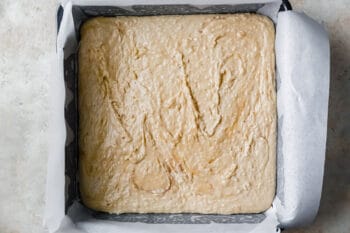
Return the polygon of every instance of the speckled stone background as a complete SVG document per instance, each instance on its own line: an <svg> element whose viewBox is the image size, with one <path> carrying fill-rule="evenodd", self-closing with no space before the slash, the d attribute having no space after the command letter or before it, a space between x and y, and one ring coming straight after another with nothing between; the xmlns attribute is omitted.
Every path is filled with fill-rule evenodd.
<svg viewBox="0 0 350 233"><path fill-rule="evenodd" d="M287 230L286 233L350 233L350 0L329 1L325 0L292 0L293 8L304 12L324 25L330 36L331 50L331 66L330 95L328 121L327 148L323 191L319 213L313 225L303 229Z"/></svg>
<svg viewBox="0 0 350 233"><path fill-rule="evenodd" d="M42 233L47 232L42 226L46 169L48 146L48 117L50 113L49 98L50 77L56 72L55 61L56 14L57 0L38 0L34 1L18 0L0 0L0 233ZM323 192L319 214L312 226L302 229L286 230L287 233L350 233L350 0L329 1L325 0L291 0L294 9L303 11L324 25L329 32L331 44L331 75L327 149L325 175Z"/></svg>

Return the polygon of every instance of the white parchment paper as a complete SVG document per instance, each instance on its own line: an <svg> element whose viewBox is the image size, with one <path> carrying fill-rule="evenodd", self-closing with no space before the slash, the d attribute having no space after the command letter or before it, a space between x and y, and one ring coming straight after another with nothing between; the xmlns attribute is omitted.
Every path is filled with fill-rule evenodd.
<svg viewBox="0 0 350 233"><path fill-rule="evenodd" d="M328 36L322 26L304 14L291 11L279 13L276 31L276 40L275 47L276 51L277 81L278 139L278 175L278 181L277 196L279 200L274 201L280 222L286 227L302 226L311 222L314 218L318 210L322 187L327 129L330 65L330 53Z"/></svg>
<svg viewBox="0 0 350 233"><path fill-rule="evenodd" d="M312 219L317 211L322 187L323 167L325 151L328 104L329 74L329 48L327 35L320 25L316 23L305 15L291 11L280 13L277 18L278 3L269 3L259 12L270 16L276 23L276 44L278 123L278 180L277 193L273 206L265 213L266 217L260 224L164 224L124 223L113 221L98 220L91 217L76 202L70 217L64 214L65 202L64 149L66 136L64 116L64 102L65 94L63 74L63 65L64 51L69 50L69 43L72 48L76 46L74 39L75 34L71 10L72 4L97 5L117 5L150 4L150 2L140 0L128 1L92 1L75 0L63 2L64 13L57 40L58 68L58 74L53 83L52 92L52 104L55 108L50 124L52 135L48 166L45 223L50 232L73 233L95 233L124 232L128 233L165 232L171 233L180 232L246 232L254 233L263 232L276 232L276 227L281 223L285 226L292 226L301 225ZM227 1L222 0L214 4L242 3L244 1L236 0ZM211 2L204 0L196 0L193 4L205 5ZM184 0L172 1L172 4L185 4L190 2ZM263 3L275 1L263 1L255 0L248 3ZM153 0L153 4L166 2Z"/></svg>

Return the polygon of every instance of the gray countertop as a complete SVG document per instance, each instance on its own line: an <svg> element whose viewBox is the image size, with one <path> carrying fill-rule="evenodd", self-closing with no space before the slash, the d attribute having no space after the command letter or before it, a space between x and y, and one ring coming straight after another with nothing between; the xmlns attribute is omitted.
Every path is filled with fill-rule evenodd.
<svg viewBox="0 0 350 233"><path fill-rule="evenodd" d="M0 233L34 233L47 232L42 226L42 218L44 211L44 201L46 168L48 149L48 117L50 113L49 100L50 77L56 72L55 57L56 18L57 0L20 1L0 0L0 141ZM329 113L326 164L322 199L319 213L313 225L303 229L285 230L289 233L350 233L350 227L350 0L331 1L323 0L291 0L294 9L303 11L324 25L330 35L332 64L331 71Z"/></svg>
<svg viewBox="0 0 350 233"><path fill-rule="evenodd" d="M319 213L313 225L306 228L285 231L289 233L350 233L350 1L346 0L332 1L323 0L319 1L315 0L291 0L294 9L303 11L324 25L330 36L331 50L331 69L330 92L328 123L327 144L325 171L323 191Z"/></svg>

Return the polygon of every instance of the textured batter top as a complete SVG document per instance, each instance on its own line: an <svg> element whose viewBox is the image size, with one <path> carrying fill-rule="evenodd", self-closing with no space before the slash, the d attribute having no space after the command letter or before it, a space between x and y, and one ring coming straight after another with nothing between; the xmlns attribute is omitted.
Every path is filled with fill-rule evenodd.
<svg viewBox="0 0 350 233"><path fill-rule="evenodd" d="M237 14L233 15L209 15L95 18L85 23L81 30L81 43L79 54L80 178L80 188L82 200L87 206L96 210L114 213L137 212L176 213L180 212L229 214L234 213L253 213L260 212L270 207L275 192L276 122L276 98L274 68L274 26L268 18L253 14Z"/></svg>

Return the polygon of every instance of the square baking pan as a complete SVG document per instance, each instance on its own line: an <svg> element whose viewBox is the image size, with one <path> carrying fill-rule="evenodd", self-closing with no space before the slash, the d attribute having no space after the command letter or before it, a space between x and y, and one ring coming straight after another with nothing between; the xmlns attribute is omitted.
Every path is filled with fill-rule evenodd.
<svg viewBox="0 0 350 233"><path fill-rule="evenodd" d="M65 211L61 215L66 215L74 222L80 221L79 214L102 221L107 220L125 223L164 224L223 224L230 225L245 224L264 225L272 216L278 221L273 223L276 229L304 225L312 221L317 212L322 188L323 171L325 147L325 133L327 118L329 70L329 51L328 38L322 27L304 15L292 11L288 1L248 1L244 1L220 1L214 5L206 1L199 0L190 4L186 1L178 1L174 3L161 1L135 1L131 2L121 1L89 1L77 0L63 2L57 11L57 21L58 31L57 48L59 67L62 73L57 82L64 82L65 96L64 109L64 118L66 122L64 169L65 178L62 182L65 188L63 199L64 205L59 207L60 211ZM77 87L78 71L77 53L79 45L80 36L79 31L82 24L90 18L100 16L139 16L162 15L215 14L241 13L244 12L260 13L269 16L276 24L276 66L278 117L277 162L277 180L276 195L272 207L264 213L223 215L209 214L111 214L94 211L83 206L79 198L78 157L79 153L78 148L78 91ZM302 61L310 64L312 70L307 72L306 86L317 85L319 89L298 93L290 94L290 84L286 80L295 80L295 71L290 72L290 66L294 65L295 55L285 47L293 48L305 43L312 54L318 54L324 59L317 61L310 59ZM308 105L316 100L324 100L316 113L313 108L309 110L316 115L316 120L320 123L315 126L308 124L315 119L310 119L308 111L299 113L301 103ZM296 45L290 46L291 42L285 40L285 35L294 31L300 27L308 33L304 40L296 41L297 33L292 36ZM304 131L306 128L310 134L321 133L305 145L296 135L291 135L291 131L295 132ZM288 111L283 105L287 98L292 98L290 108L295 111ZM52 200L51 188L50 176L48 176L47 197ZM319 78L320 71L314 64L324 63L323 77ZM48 212L52 212L53 208L49 206ZM295 95L300 99L295 101ZM302 85L304 81L297 81Z"/></svg>
<svg viewBox="0 0 350 233"><path fill-rule="evenodd" d="M126 16L144 16L167 15L182 15L205 14L220 14L245 13L255 13L264 4L241 4L239 5L213 5L200 8L190 5L135 5L130 8L125 8L114 6L78 6L76 5L72 7L73 20L78 42L80 41L80 28L87 20L97 16L111 17ZM77 103L78 97L78 71L79 67L78 60L78 52L70 55L65 61L65 70L66 74L65 79L66 86L73 92L73 100L67 98L65 115L68 124L77 137L73 137L71 143L66 146L66 174L69 178L71 182L67 188L67 192L66 212L71 204L72 206L74 199L80 202L79 193L79 180L77 176L79 151L78 140L79 137L78 132L78 108ZM260 223L265 217L264 213L256 214L237 214L229 215L207 214L140 214L136 213L120 214L111 214L90 210L95 218L127 222L164 223L207 223L211 222L224 223Z"/></svg>

